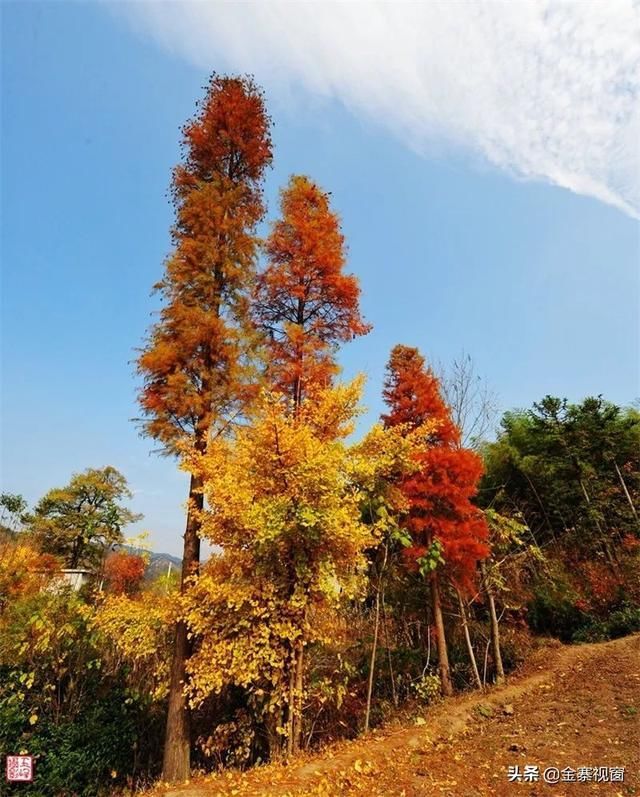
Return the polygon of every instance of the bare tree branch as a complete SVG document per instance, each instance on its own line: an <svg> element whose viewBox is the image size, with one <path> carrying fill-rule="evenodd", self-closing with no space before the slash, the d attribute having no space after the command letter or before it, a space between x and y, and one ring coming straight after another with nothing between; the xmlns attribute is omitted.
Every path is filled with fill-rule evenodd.
<svg viewBox="0 0 640 797"><path fill-rule="evenodd" d="M439 362L435 370L441 384L443 395L451 410L453 420L460 429L462 436L461 443L463 447L477 449L486 438L493 433L498 418L499 406L497 395L477 372L472 357L464 351L448 367Z"/></svg>

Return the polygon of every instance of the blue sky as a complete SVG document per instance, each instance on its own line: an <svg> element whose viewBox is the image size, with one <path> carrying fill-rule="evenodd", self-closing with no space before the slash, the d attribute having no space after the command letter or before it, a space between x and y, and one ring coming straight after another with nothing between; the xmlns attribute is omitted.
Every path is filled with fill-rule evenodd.
<svg viewBox="0 0 640 797"><path fill-rule="evenodd" d="M292 173L308 173L329 191L342 218L349 249L349 268L361 278L363 311L375 330L344 349L341 357L346 377L363 370L369 376L366 399L372 421L380 411L379 392L388 351L397 341L419 346L430 358L447 362L466 349L497 394L502 408L529 405L549 392L576 400L595 392L624 405L639 396L639 227L629 207L637 178L619 164L613 176L587 168L607 151L601 141L581 155L582 171L561 150L553 167L539 166L525 130L497 152L460 134L461 124L438 124L439 105L420 128L412 128L377 96L373 105L366 87L314 81L293 62L283 62L279 73L212 35L203 56L201 24L194 40L186 29L172 42L170 19L146 18L137 8L99 3L4 3L2 14L2 489L23 493L31 503L84 468L113 464L127 476L156 550L180 552L186 480L172 461L152 455L153 443L137 437L133 360L157 302L150 294L168 250L172 212L166 195L171 168L178 159L179 128L191 114L210 70L254 69L256 80L264 86L274 124L275 162L266 182L271 218L277 211L277 191ZM420 108L420 93L396 100ZM530 154L518 161L518 139ZM317 58L312 67L320 74L325 62Z"/></svg>

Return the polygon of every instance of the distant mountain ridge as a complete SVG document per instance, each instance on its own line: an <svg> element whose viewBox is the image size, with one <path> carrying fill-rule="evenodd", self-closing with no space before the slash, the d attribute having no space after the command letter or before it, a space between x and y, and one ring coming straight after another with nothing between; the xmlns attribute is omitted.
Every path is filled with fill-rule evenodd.
<svg viewBox="0 0 640 797"><path fill-rule="evenodd" d="M145 574L145 579L152 580L159 576L166 575L170 572L180 574L182 566L182 560L175 556L165 553L151 553L149 562Z"/></svg>

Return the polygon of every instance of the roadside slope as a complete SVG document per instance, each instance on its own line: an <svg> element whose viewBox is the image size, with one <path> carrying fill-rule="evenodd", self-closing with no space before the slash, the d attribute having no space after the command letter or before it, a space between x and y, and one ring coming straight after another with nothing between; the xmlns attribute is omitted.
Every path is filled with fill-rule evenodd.
<svg viewBox="0 0 640 797"><path fill-rule="evenodd" d="M532 659L522 674L503 687L450 699L425 714L426 724L379 732L296 761L292 766L271 765L242 773L229 773L193 782L190 786L155 789L153 797L226 797L230 795L272 795L276 797L312 795L356 795L406 797L437 795L448 797L535 795L640 795L640 635L599 644L550 648ZM623 783L589 780L548 785L542 782L508 782L508 766L519 766L523 773L525 765L537 766L541 775L548 766L575 771L582 767L625 767Z"/></svg>

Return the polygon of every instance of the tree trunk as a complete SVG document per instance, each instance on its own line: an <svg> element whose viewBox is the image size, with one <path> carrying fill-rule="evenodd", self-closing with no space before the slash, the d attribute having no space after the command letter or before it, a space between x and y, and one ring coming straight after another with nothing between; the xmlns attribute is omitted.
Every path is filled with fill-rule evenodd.
<svg viewBox="0 0 640 797"><path fill-rule="evenodd" d="M282 734L278 730L282 725L284 721L284 713L281 706L275 709L272 713L268 713L264 723L265 727L266 743L268 753L268 761L273 762L281 760L283 752L283 739Z"/></svg>
<svg viewBox="0 0 640 797"><path fill-rule="evenodd" d="M83 545L81 535L74 540L72 548L72 552L69 564L69 569L74 569L78 568L82 551L83 551Z"/></svg>
<svg viewBox="0 0 640 797"><path fill-rule="evenodd" d="M544 516L547 526L554 541L557 541L555 533L548 514L545 506L541 499L539 494L528 474L524 470L520 469L530 486Z"/></svg>
<svg viewBox="0 0 640 797"><path fill-rule="evenodd" d="M591 500L583 480L579 475L579 482L587 505L591 513L591 517L598 532L603 552L608 562L614 570L617 568L617 563L611 549L609 541L598 520L592 507Z"/></svg>
<svg viewBox="0 0 640 797"><path fill-rule="evenodd" d="M461 617L464 633L467 649L475 681L478 688L482 690L482 681L478 669L475 655L470 634L464 602L460 592L456 587L456 591Z"/></svg>
<svg viewBox="0 0 640 797"><path fill-rule="evenodd" d="M183 621L179 621L176 627L175 644L171 669L169 692L169 699L164 748L162 778L166 782L178 782L188 780L190 773L190 716L188 704L183 692L186 674L185 664L191 652L187 626ZM200 556L200 538L198 534L200 525L199 513L203 507L202 483L200 477L192 474L190 482L189 503L184 541L181 582L181 593L185 592L188 577L198 573Z"/></svg>
<svg viewBox="0 0 640 797"><path fill-rule="evenodd" d="M369 729L372 692L375 675L375 668L378 642L379 636L382 583L388 557L388 543L385 542L383 560L379 570L376 591L375 614L374 636L370 661L370 671L368 680L366 710L365 717L364 730L366 733ZM391 677L393 682L393 673L391 670ZM393 690L395 694L395 688Z"/></svg>
<svg viewBox="0 0 640 797"><path fill-rule="evenodd" d="M371 703L375 669L380 619L380 590L379 585L376 592L375 615L374 635L370 661L370 669L368 681L366 707L364 727L365 734L369 729Z"/></svg>
<svg viewBox="0 0 640 797"><path fill-rule="evenodd" d="M169 695L169 700L164 748L162 780L168 782L188 781L190 773L190 718L183 691L185 676L185 664L188 657L188 644L186 623L180 621L177 625L176 629L174 653L172 662Z"/></svg>
<svg viewBox="0 0 640 797"><path fill-rule="evenodd" d="M436 632L436 641L438 656L438 664L441 683L442 691L445 696L451 696L453 693L453 688L451 680L443 618L442 614L440 593L437 572L433 571L430 576L430 580L432 607Z"/></svg>
<svg viewBox="0 0 640 797"><path fill-rule="evenodd" d="M620 470L616 460L614 458L614 466L624 491L627 500L631 509L633 515L636 521L640 520L639 519L638 514L628 489L626 483Z"/></svg>
<svg viewBox="0 0 640 797"><path fill-rule="evenodd" d="M396 688L392 660L390 645L390 641L388 632L387 623L385 602L383 593L381 598L382 606L383 629L389 669L392 697L395 708L399 708L399 700Z"/></svg>
<svg viewBox="0 0 640 797"><path fill-rule="evenodd" d="M302 638L298 644L295 671L294 711L293 716L293 736L292 753L295 754L299 752L301 747L302 729L303 698L304 678L304 644Z"/></svg>
<svg viewBox="0 0 640 797"><path fill-rule="evenodd" d="M483 674L483 687L486 686L486 680L488 664L489 650L491 643L491 639L490 636L486 643L484 655Z"/></svg>
<svg viewBox="0 0 640 797"><path fill-rule="evenodd" d="M293 754L294 744L294 727L295 705L295 689L296 667L296 651L294 646L291 642L291 652L289 668L289 682L288 695L287 718L287 744L286 748L287 758Z"/></svg>
<svg viewBox="0 0 640 797"><path fill-rule="evenodd" d="M483 583L489 606L490 622L490 637L493 653L494 662L496 670L495 683L499 684L503 683L505 678L500 646L500 636L498 619L496 611L495 602L493 591L489 582L485 563L481 561L480 566Z"/></svg>

